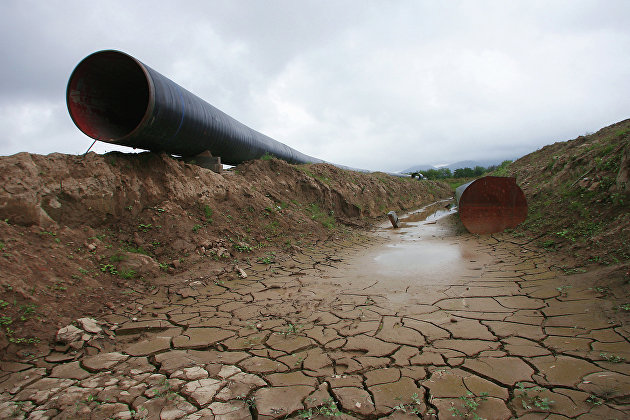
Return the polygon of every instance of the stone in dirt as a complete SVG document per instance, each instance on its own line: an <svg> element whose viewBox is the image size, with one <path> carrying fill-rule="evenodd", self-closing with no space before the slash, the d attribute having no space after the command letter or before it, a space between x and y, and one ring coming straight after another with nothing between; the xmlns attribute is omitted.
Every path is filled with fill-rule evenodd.
<svg viewBox="0 0 630 420"><path fill-rule="evenodd" d="M56 335L56 341L61 343L68 344L81 340L81 338L84 333L84 331L72 325L69 325L60 329L59 329Z"/></svg>
<svg viewBox="0 0 630 420"><path fill-rule="evenodd" d="M97 334L101 332L102 332L102 328L98 325L97 321L91 318L81 318L77 320L77 322L81 327L83 330L89 333L93 334Z"/></svg>

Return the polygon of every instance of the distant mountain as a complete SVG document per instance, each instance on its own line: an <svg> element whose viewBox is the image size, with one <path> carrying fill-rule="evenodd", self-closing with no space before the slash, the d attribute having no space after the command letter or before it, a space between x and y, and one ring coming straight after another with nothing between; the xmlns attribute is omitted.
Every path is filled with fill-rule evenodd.
<svg viewBox="0 0 630 420"><path fill-rule="evenodd" d="M440 168L446 167L452 170L450 171L461 168L473 168L477 166L481 166L485 168L494 165L500 165L505 159L486 159L482 160L470 160L460 161L450 164L445 165L441 165ZM432 169L440 169L437 167L432 165L422 164L420 165L415 165L401 171L401 173L407 173Z"/></svg>
<svg viewBox="0 0 630 420"><path fill-rule="evenodd" d="M438 169L434 166L430 165L416 165L399 172L404 173L408 173L420 171L423 171L431 169Z"/></svg>

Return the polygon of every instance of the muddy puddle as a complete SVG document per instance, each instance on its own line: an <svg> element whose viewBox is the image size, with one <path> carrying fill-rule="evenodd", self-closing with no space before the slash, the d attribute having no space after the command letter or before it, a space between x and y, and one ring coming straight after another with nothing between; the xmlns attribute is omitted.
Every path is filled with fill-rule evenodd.
<svg viewBox="0 0 630 420"><path fill-rule="evenodd" d="M454 220L458 213L450 200L444 200L432 204L413 212L401 215L401 228L394 229L388 221L378 227L376 234L385 240L385 245L368 250L363 254L350 259L348 269L343 271L343 277L362 289L369 285L394 292L408 289L412 286L429 286L437 284L457 284L459 280L475 275L491 260L488 254L456 237L456 224Z"/></svg>

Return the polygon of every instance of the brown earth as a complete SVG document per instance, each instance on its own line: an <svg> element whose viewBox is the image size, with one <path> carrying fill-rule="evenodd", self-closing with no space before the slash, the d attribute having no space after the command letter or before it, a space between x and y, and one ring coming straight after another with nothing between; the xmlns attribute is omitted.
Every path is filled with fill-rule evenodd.
<svg viewBox="0 0 630 420"><path fill-rule="evenodd" d="M282 254L290 254L315 245L326 238L348 236L350 227L366 228L374 218L389 211L414 208L451 194L445 184L392 177L381 173L365 174L341 170L330 165L291 165L275 159L249 162L220 174L161 155L147 153L74 156L55 154L45 156L21 153L0 159L0 262L0 360L12 359L15 353L34 343L46 348L58 329L83 316L99 317L125 305L132 290L145 294L177 274L187 272L200 264L227 277L237 275L237 265L259 260L271 262Z"/></svg>
<svg viewBox="0 0 630 420"><path fill-rule="evenodd" d="M630 120L625 120L604 128L593 134L585 135L569 141L555 143L523 157L501 170L499 175L516 177L528 200L529 210L527 221L515 229L513 235L518 238L526 238L550 252L556 252L565 260L563 268L581 271L588 266L596 265L630 267Z"/></svg>

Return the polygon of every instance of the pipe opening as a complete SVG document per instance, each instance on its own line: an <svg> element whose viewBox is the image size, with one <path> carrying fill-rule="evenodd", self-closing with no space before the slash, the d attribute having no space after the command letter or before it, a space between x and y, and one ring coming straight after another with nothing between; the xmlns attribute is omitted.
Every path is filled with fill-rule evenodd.
<svg viewBox="0 0 630 420"><path fill-rule="evenodd" d="M79 129L91 138L104 141L121 139L134 131L142 121L147 111L150 95L150 87L142 65L131 57L123 53L115 51L102 51L90 55L77 65L70 78L67 90L67 104L71 117Z"/></svg>

